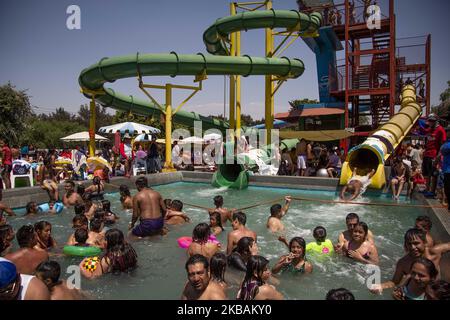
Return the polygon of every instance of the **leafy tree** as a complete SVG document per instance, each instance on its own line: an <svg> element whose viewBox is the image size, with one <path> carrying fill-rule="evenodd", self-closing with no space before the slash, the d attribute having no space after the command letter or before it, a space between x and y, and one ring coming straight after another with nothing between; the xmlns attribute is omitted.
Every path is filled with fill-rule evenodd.
<svg viewBox="0 0 450 320"><path fill-rule="evenodd" d="M99 128L104 126L111 125L113 122L114 117L107 112L107 108L96 104L96 117L95 132L97 132ZM89 129L90 113L90 106L87 104L81 105L77 115L77 119L78 123Z"/></svg>
<svg viewBox="0 0 450 320"><path fill-rule="evenodd" d="M31 143L40 148L48 148L52 147L59 148L63 147L64 143L60 138L78 132L87 130L87 128L74 121L47 120L43 121L42 119L48 116L36 116L29 124L28 128L22 137L22 141Z"/></svg>
<svg viewBox="0 0 450 320"><path fill-rule="evenodd" d="M65 121L70 122L75 120L76 116L67 111L62 107L55 109L55 112L53 112L48 115L42 114L39 117L44 121L48 121L52 120L57 121Z"/></svg>
<svg viewBox="0 0 450 320"><path fill-rule="evenodd" d="M434 106L431 108L433 113L436 113L439 117L444 118L445 118L450 121L450 81L447 82L448 87L445 91L441 93L440 98L440 103L438 106Z"/></svg>
<svg viewBox="0 0 450 320"><path fill-rule="evenodd" d="M291 101L287 102L290 104L291 108L289 111L291 111L297 109L302 105L305 104L315 104L319 103L319 101L315 99L313 100L307 99L309 98L306 98L302 99L298 99Z"/></svg>
<svg viewBox="0 0 450 320"><path fill-rule="evenodd" d="M18 91L9 81L6 85L0 87L0 137L6 139L11 144L15 144L19 142L22 134L26 131L27 127L26 125L27 121L33 114L28 95L25 90Z"/></svg>

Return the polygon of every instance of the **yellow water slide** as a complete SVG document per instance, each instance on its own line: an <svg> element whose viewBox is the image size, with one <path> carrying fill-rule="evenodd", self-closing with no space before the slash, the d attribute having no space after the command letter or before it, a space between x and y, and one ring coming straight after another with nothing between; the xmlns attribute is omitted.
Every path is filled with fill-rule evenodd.
<svg viewBox="0 0 450 320"><path fill-rule="evenodd" d="M405 85L402 90L401 108L397 114L385 124L381 126L378 130L363 143L351 149L348 154L346 160L343 165L340 181L341 186L347 184L353 174L352 170L357 167L360 174L366 174L374 168L376 172L372 179L371 188L380 189L386 184L386 179L384 167L385 161L391 156L419 119L421 115L422 109L416 101L416 93L414 85Z"/></svg>

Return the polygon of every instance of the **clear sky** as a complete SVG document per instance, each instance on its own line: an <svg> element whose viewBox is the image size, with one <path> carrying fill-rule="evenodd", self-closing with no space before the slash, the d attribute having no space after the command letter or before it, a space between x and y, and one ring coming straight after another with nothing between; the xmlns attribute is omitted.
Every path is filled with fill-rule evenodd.
<svg viewBox="0 0 450 320"><path fill-rule="evenodd" d="M229 0L148 0L70 0L0 0L0 86L9 81L20 89L27 89L37 113L50 113L60 106L71 112L76 112L80 105L89 102L80 92L77 79L81 70L97 62L102 58L137 53L163 53L173 51L184 54L206 53L202 39L203 32L218 18L229 15ZM446 87L446 81L450 79L450 40L449 36L450 26L450 0L396 0L397 37L409 37L432 33L432 104L438 104L440 94ZM289 110L288 101L298 98L318 98L315 56L302 41L298 41L282 54L303 60L306 68L304 75L297 79L291 80L278 91L275 100L275 113ZM211 76L204 84L204 89L193 98L184 109L188 111L195 111L205 115L223 113L224 99L224 76ZM264 77L249 77L242 80L242 111L258 119L264 115ZM256 30L242 34L242 54L264 56L264 30ZM81 30L70 30L66 29L67 7L76 3L81 9ZM108 85L122 92L145 98L138 90L136 79L126 79ZM146 77L144 82L160 84L169 81L173 83L192 84L192 77L163 78L159 77ZM296 0L274 0L274 9L296 9ZM181 102L186 92L178 94L174 97ZM154 94L162 103L163 94ZM377 2L382 5L386 0Z"/></svg>

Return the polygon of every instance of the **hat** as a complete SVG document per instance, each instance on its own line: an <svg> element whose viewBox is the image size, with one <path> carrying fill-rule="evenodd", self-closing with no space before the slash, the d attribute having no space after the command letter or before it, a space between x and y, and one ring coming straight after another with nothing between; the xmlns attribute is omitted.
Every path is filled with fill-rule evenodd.
<svg viewBox="0 0 450 320"><path fill-rule="evenodd" d="M432 113L427 117L427 120L432 121L438 121L438 118L436 114Z"/></svg>
<svg viewBox="0 0 450 320"><path fill-rule="evenodd" d="M125 139L129 138L127 139L131 139L131 137L128 132L126 133L125 134L123 138Z"/></svg>
<svg viewBox="0 0 450 320"><path fill-rule="evenodd" d="M11 262L10 261L3 258L0 258L0 288L4 288L11 284L16 278L17 274L16 266Z"/></svg>

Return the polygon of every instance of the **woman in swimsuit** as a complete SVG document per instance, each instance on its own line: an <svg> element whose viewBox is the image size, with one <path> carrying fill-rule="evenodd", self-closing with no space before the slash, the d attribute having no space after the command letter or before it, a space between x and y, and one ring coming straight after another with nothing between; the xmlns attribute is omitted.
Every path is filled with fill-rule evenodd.
<svg viewBox="0 0 450 320"><path fill-rule="evenodd" d="M258 254L258 247L254 239L250 237L242 237L238 242L236 247L233 251L228 257L228 265L234 269L245 272L247 269L247 263L250 257Z"/></svg>
<svg viewBox="0 0 450 320"><path fill-rule="evenodd" d="M51 235L52 227L51 223L50 223L46 221L40 221L36 223L35 223L34 227L37 234L37 238L38 242L35 247L35 249L46 250L47 250L58 247L56 242Z"/></svg>
<svg viewBox="0 0 450 320"><path fill-rule="evenodd" d="M266 283L271 275L270 269L268 267L269 260L261 256L251 256L247 264L246 274L239 291L237 295L237 300L282 300L283 298L282 294L276 290L273 286Z"/></svg>
<svg viewBox="0 0 450 320"><path fill-rule="evenodd" d="M188 248L187 253L189 257L195 254L200 254L204 256L209 259L216 253L220 250L220 246L216 243L209 241L210 231L209 225L205 223L200 223L194 228L192 238L192 242Z"/></svg>
<svg viewBox="0 0 450 320"><path fill-rule="evenodd" d="M87 188L85 189L85 193L90 193L91 195L91 199L94 200L103 200L104 189L104 185L100 177L99 176L95 176L93 179L93 184Z"/></svg>
<svg viewBox="0 0 450 320"><path fill-rule="evenodd" d="M117 274L123 272L128 272L134 270L137 266L137 255L132 246L125 241L123 232L117 229L112 229L107 231L105 235L106 243L106 252L99 258L99 262L97 262L97 266L93 272L87 270L84 266L85 262L91 258L86 258L79 264L82 275L88 278L95 278L107 273Z"/></svg>
<svg viewBox="0 0 450 320"><path fill-rule="evenodd" d="M220 212L215 211L210 214L210 225L211 233L215 235L216 236L221 233L224 229L222 225Z"/></svg>
<svg viewBox="0 0 450 320"><path fill-rule="evenodd" d="M367 240L368 231L368 227L366 223L362 222L358 222L353 229L352 234L352 239L344 244L344 253L349 257L365 264L370 264L379 265L379 259L377 249L374 244Z"/></svg>
<svg viewBox="0 0 450 320"><path fill-rule="evenodd" d="M417 258L413 263L409 275L406 276L402 284L393 291L393 295L394 299L399 300L424 300L426 295L426 289L428 285L431 281L435 280L438 274L435 266L433 262L425 258Z"/></svg>
<svg viewBox="0 0 450 320"><path fill-rule="evenodd" d="M279 273L281 271L283 272L288 271L292 273L300 274L307 273L311 273L313 269L312 264L308 262L305 256L306 250L306 245L305 240L301 237L295 237L290 240L289 245L289 254L281 256L278 261L272 269L272 273L275 274Z"/></svg>

